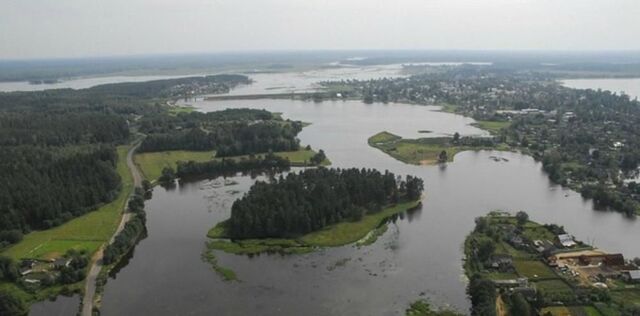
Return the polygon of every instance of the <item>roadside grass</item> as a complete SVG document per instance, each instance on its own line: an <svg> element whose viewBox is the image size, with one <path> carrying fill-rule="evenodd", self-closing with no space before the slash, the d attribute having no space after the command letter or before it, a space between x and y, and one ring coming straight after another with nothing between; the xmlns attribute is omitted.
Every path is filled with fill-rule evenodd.
<svg viewBox="0 0 640 316"><path fill-rule="evenodd" d="M482 121L477 121L474 123L472 125L477 127L488 131L492 134L496 134L500 132L500 130L501 130L510 126L512 122L506 121L486 121L480 120Z"/></svg>
<svg viewBox="0 0 640 316"><path fill-rule="evenodd" d="M208 244L211 248L235 254L255 254L263 252L304 253L312 251L318 247L336 247L362 241L359 245L367 245L373 243L384 231L381 227L388 218L398 213L420 206L420 200L396 204L377 213L364 216L362 220L355 222L343 222L331 225L319 230L294 239L278 238L252 239L230 241L220 240L212 240ZM221 222L208 231L207 237L215 239L228 238L225 231L225 222Z"/></svg>
<svg viewBox="0 0 640 316"><path fill-rule="evenodd" d="M513 264L517 272L521 275L530 279L536 279L557 278L557 275L546 265L540 261L534 261L518 260L514 260Z"/></svg>
<svg viewBox="0 0 640 316"><path fill-rule="evenodd" d="M178 151L171 151L153 152L139 153L134 156L134 161L141 171L146 180L152 181L156 180L162 175L162 170L166 167L176 168L178 161L190 161L203 162L222 158L215 158L215 151L190 151L180 150ZM310 165L310 160L316 153L315 151L302 148L298 151L276 152L273 154L290 160L292 166L306 166ZM240 155L242 156L225 157L225 159L244 159L249 158L249 155ZM326 158L320 165L326 166L332 163ZM256 157L261 157L265 154L257 154Z"/></svg>
<svg viewBox="0 0 640 316"><path fill-rule="evenodd" d="M141 171L145 179L152 181L157 179L161 176L163 168L168 167L175 169L178 161L189 161L189 160L201 162L211 160L215 156L215 152L211 151L187 151L181 150L178 151L148 152L135 154L134 161Z"/></svg>
<svg viewBox="0 0 640 316"><path fill-rule="evenodd" d="M94 210L52 229L32 232L24 236L22 241L6 249L2 254L18 260L24 258L47 259L61 255L70 249L85 249L91 254L98 250L101 245L109 240L117 228L127 199L133 188L133 180L126 163L126 157L129 146L120 146L117 148L118 156L117 171L121 178L122 186L115 200Z"/></svg>

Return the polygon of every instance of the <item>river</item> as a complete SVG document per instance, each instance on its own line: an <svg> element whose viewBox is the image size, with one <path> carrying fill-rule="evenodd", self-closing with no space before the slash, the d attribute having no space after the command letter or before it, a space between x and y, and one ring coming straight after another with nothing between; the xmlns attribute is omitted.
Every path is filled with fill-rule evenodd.
<svg viewBox="0 0 640 316"><path fill-rule="evenodd" d="M290 100L198 101L192 104L201 111L213 111L228 108L261 108L283 113L284 117L313 123L300 133L301 142L325 151L335 167L362 167L386 169L398 174L414 174L424 179L427 193L421 210L404 216L391 225L389 230L373 245L362 247L347 246L322 250L317 253L290 256L262 255L253 258L217 253L220 264L235 271L242 282L225 283L201 258L208 228L229 217L232 201L248 190L254 180L245 176L235 177L236 186L210 186L208 181L183 184L172 190L156 188L152 199L147 203L148 237L140 242L132 259L106 286L102 308L102 315L153 314L160 315L402 315L409 302L424 297L441 306L448 304L464 313L469 307L462 268L462 242L474 225L474 218L496 209L528 212L532 220L563 225L579 239L592 242L597 246L610 251L623 252L627 256L640 256L640 249L634 241L640 239L640 222L615 213L594 210L592 203L581 198L579 194L550 183L540 164L528 156L517 153L487 151L459 153L447 166L417 166L404 164L367 145L367 137L384 130L407 137L450 135L457 131L464 135L487 135L484 131L469 125L473 119L438 111L438 107L397 104L367 104L357 101L343 101L318 103ZM504 157L507 161L495 162L490 156ZM432 130L433 134L419 134L417 130Z"/></svg>

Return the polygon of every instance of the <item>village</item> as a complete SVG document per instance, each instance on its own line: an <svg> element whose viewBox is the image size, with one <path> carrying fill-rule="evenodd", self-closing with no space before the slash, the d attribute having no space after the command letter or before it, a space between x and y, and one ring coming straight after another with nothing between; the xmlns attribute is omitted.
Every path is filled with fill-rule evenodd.
<svg viewBox="0 0 640 316"><path fill-rule="evenodd" d="M497 290L497 302L503 302L516 295L523 297L541 315L581 315L590 312L595 315L626 315L622 311L640 306L640 259L625 259L624 255L619 253L610 253L579 241L556 225L542 225L529 221L526 213L520 212L515 216L502 212L493 212L488 216L478 219L476 229L467 239L465 249L467 256L465 267L468 276L475 276L492 282Z"/></svg>
<svg viewBox="0 0 640 316"><path fill-rule="evenodd" d="M58 284L73 284L85 278L85 268L89 261L87 254L83 251L70 250L62 256L49 259L24 259L19 262L18 267L19 276L18 281L26 290L30 289L34 290L42 286L50 286Z"/></svg>

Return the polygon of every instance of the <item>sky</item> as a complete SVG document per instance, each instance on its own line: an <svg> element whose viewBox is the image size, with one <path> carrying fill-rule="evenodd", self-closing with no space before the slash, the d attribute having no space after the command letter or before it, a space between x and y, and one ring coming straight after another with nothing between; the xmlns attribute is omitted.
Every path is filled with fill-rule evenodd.
<svg viewBox="0 0 640 316"><path fill-rule="evenodd" d="M415 49L528 50L640 50L640 0L337 0L0 0L0 59L67 58L101 56L220 52L266 50Z"/></svg>

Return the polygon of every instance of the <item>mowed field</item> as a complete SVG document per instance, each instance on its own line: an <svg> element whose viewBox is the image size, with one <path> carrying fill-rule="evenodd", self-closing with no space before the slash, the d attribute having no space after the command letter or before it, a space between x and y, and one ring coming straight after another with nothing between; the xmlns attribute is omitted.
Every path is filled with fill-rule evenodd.
<svg viewBox="0 0 640 316"><path fill-rule="evenodd" d="M122 187L116 199L110 203L57 227L48 230L32 232L24 236L22 241L3 251L3 255L11 257L17 260L24 258L50 259L61 256L69 249L85 250L92 253L98 250L101 245L109 240L117 228L128 196L131 192L133 187L132 177L126 163L126 157L129 146L118 146L118 158L117 170L122 180Z"/></svg>
<svg viewBox="0 0 640 316"><path fill-rule="evenodd" d="M142 153L136 154L134 158L136 164L142 172L145 178L150 181L156 180L162 175L162 170L166 167L176 168L178 161L191 161L202 162L220 158L215 158L215 151L191 151L179 150L177 151L169 151ZM303 148L297 151L277 152L273 153L277 156L289 159L293 166L301 166L308 165L311 158L317 153L313 150L307 150ZM227 159L239 159L248 158L248 155L244 155L224 158ZM321 165L329 165L331 161L325 160ZM259 153L256 157L261 157Z"/></svg>
<svg viewBox="0 0 640 316"><path fill-rule="evenodd" d="M134 156L134 161L143 174L144 178L150 181L156 180L161 176L163 168L168 167L175 169L178 161L195 161L199 162L211 160L215 155L215 151L191 151L180 150L176 151L151 152L139 153Z"/></svg>

